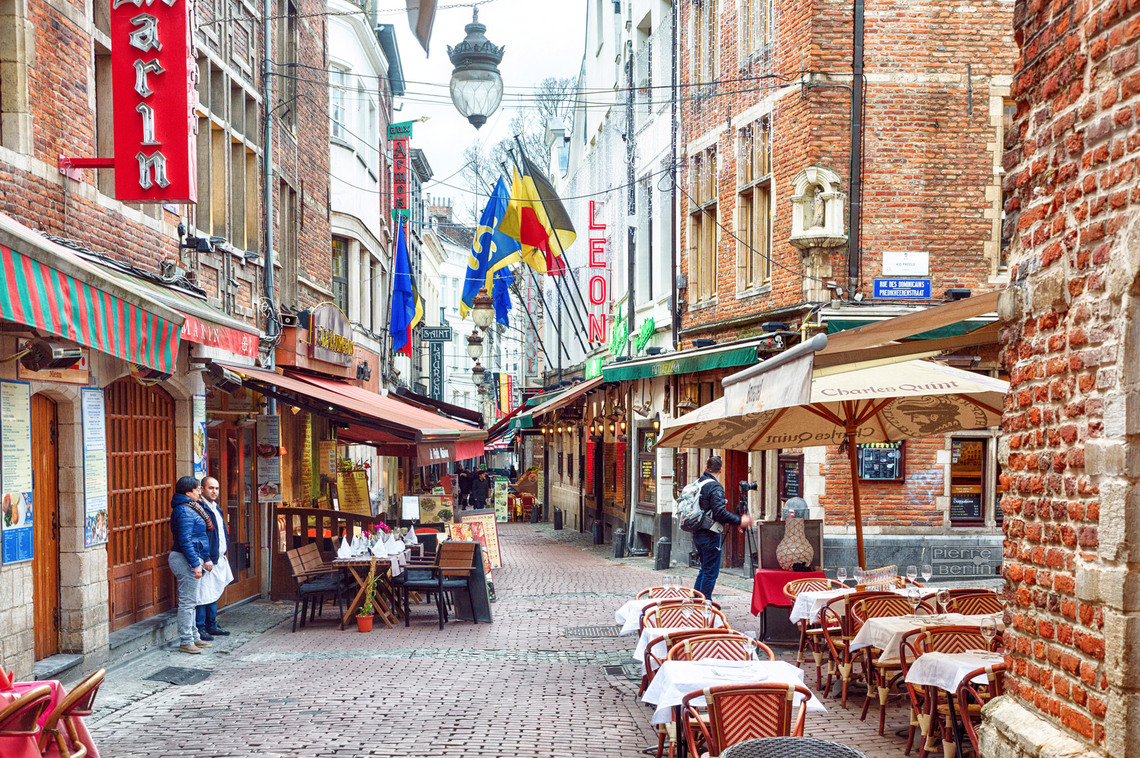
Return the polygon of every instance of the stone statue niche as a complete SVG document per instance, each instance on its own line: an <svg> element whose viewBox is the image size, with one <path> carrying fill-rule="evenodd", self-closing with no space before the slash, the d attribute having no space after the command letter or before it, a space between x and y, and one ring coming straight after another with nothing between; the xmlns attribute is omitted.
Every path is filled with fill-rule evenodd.
<svg viewBox="0 0 1140 758"><path fill-rule="evenodd" d="M844 226L845 196L840 190L840 177L830 170L820 167L808 167L799 173L793 181L794 193L791 199L793 206L791 243L801 249L837 247L846 243L847 239Z"/></svg>

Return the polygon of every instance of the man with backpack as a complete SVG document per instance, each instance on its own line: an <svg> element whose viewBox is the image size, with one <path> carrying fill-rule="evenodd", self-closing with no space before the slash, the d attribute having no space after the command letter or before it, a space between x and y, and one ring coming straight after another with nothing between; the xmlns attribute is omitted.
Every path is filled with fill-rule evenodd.
<svg viewBox="0 0 1140 758"><path fill-rule="evenodd" d="M724 464L719 456L713 455L708 459L703 475L682 493L681 500L693 499L700 510L686 519L686 503L680 503L678 509L682 529L692 532L692 543L700 558L700 569L693 588L710 600L718 577L721 564L723 535L725 525L749 528L753 521L747 512L739 516L729 511L724 489L717 478Z"/></svg>

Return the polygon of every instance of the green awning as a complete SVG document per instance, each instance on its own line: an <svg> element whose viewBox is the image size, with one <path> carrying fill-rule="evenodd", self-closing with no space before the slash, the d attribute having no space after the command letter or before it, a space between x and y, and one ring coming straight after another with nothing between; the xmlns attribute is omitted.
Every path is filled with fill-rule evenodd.
<svg viewBox="0 0 1140 758"><path fill-rule="evenodd" d="M603 376L606 382L620 381L690 373L714 369L754 365L758 359L758 343L748 345L728 346L708 348L686 351L623 363L609 364L603 368Z"/></svg>
<svg viewBox="0 0 1140 758"><path fill-rule="evenodd" d="M961 336L992 323L992 319L966 319L913 335L906 339L932 339ZM832 334L877 323L887 319L878 319L841 318L827 320L827 334Z"/></svg>
<svg viewBox="0 0 1140 758"><path fill-rule="evenodd" d="M509 424L510 424L509 428L517 430L533 428L533 417L527 413L521 413L510 420Z"/></svg>

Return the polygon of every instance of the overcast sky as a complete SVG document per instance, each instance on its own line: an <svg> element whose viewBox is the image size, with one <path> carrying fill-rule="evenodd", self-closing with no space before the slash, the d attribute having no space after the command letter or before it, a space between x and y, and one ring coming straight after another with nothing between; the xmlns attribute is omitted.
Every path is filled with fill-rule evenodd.
<svg viewBox="0 0 1140 758"><path fill-rule="evenodd" d="M504 103L478 132L451 104L448 87L452 68L446 49L465 39L464 26L471 21L472 7L442 9L437 12L428 56L412 34L401 1L399 13L383 13L379 19L396 27L407 92L405 98L397 98L396 107L404 106L394 117L395 122L430 116L429 122L415 124L412 145L423 149L436 179L453 187L431 182L424 190L434 196L449 197L458 209L465 206L462 184L463 151L475 140L494 142L509 135L512 107L506 101L525 92L548 76L576 78L582 61L586 18L586 0L490 0L479 5L479 21L487 26L486 37L495 44L507 47L500 67L504 84ZM396 9L392 0L382 0L381 9ZM442 7L453 3L441 0Z"/></svg>

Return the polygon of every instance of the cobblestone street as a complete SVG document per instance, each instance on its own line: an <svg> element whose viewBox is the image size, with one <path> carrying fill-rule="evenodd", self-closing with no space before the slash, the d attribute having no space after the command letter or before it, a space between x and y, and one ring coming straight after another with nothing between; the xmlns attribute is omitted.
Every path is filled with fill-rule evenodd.
<svg viewBox="0 0 1140 758"><path fill-rule="evenodd" d="M527 524L505 524L500 531L505 567L494 574L498 602L493 605L494 624L452 622L439 632L431 605L413 607L412 628L378 628L369 634L337 630L333 612L294 634L290 630L292 603L255 602L224 612L219 621L235 634L194 658L164 649L111 671L89 723L105 758L269 756L401 756L444 758L455 756L637 756L657 739L649 724L650 710L636 699L637 683L603 669L630 660L635 638L567 638L566 627L612 625L614 610L637 591L654 583L657 577L645 559L613 560L575 534ZM887 738L875 735L875 717L860 723L861 692L844 712L835 698L824 701L830 713L808 715L806 734L845 742L873 756L901 756L904 740L892 735L907 723L901 703L889 711ZM734 628L757 630L757 621L749 612L748 584L736 572L724 575L717 594ZM170 666L212 670L198 685L178 686L146 679ZM814 671L809 668L805 680L814 686Z"/></svg>

